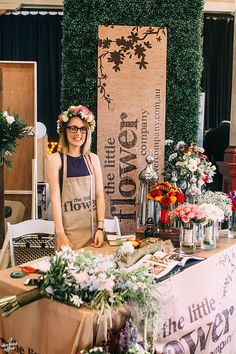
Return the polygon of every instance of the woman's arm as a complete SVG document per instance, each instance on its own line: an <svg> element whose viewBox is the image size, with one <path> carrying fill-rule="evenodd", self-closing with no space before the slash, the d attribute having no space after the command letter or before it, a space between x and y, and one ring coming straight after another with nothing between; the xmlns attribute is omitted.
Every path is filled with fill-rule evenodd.
<svg viewBox="0 0 236 354"><path fill-rule="evenodd" d="M61 202L60 190L59 179L59 171L61 167L61 160L59 155L60 154L56 153L49 156L47 160L46 168L47 174L47 178L49 183L52 211L53 219L55 224L56 242L56 249L59 250L62 246L66 246L70 244L68 239L65 234L63 225L62 221Z"/></svg>
<svg viewBox="0 0 236 354"><path fill-rule="evenodd" d="M105 208L104 189L103 183L102 172L99 157L95 154L91 154L91 159L94 171L95 176L96 190L96 196L97 218L97 223L98 229L100 228L103 229L104 225ZM94 243L94 247L101 247L103 242L103 230L97 230L95 234Z"/></svg>

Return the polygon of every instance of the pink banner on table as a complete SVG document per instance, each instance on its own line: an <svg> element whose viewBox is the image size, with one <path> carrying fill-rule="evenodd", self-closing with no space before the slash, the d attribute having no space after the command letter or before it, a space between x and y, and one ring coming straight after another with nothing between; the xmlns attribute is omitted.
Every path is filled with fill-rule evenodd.
<svg viewBox="0 0 236 354"><path fill-rule="evenodd" d="M146 164L145 159L149 152L153 152L155 160L154 165L160 174L163 169L164 159L165 119L166 89L166 63L167 41L167 29L158 27L116 26L99 26L98 63L98 114L97 149L102 165L106 199L106 217L116 216L120 219L122 233L129 233L134 231L136 227L136 207L139 197L139 174Z"/></svg>

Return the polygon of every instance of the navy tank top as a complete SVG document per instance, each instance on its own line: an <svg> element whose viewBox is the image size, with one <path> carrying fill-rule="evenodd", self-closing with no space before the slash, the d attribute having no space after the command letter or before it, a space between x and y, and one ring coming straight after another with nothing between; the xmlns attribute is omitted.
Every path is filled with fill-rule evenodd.
<svg viewBox="0 0 236 354"><path fill-rule="evenodd" d="M84 156L75 157L68 155L67 156L67 177L76 177L87 176L90 174L87 166L85 160ZM59 172L59 177L60 189L62 192L63 174L63 154L60 152L59 152L62 164L62 166Z"/></svg>

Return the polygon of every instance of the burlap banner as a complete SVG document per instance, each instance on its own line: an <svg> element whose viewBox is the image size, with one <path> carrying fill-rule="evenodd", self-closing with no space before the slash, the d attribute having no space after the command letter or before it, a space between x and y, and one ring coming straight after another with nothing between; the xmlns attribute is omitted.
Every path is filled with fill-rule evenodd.
<svg viewBox="0 0 236 354"><path fill-rule="evenodd" d="M121 223L122 233L129 233L134 231L136 226L136 206L139 196L139 184L138 175L145 166L145 158L150 151L154 153L155 160L154 164L159 173L163 170L164 158L165 116L166 86L166 66L167 32L165 28L153 27L111 26L99 26L98 67L98 119L97 142L98 152L102 165L106 199L106 217L117 216Z"/></svg>
<svg viewBox="0 0 236 354"><path fill-rule="evenodd" d="M159 288L162 304L158 322L159 326L158 331L159 337L157 342L156 351L157 354L217 354L221 353L226 354L232 354L236 353L236 322L235 318L236 310L236 245L224 250L220 253L184 271L184 273L177 275L162 283Z"/></svg>

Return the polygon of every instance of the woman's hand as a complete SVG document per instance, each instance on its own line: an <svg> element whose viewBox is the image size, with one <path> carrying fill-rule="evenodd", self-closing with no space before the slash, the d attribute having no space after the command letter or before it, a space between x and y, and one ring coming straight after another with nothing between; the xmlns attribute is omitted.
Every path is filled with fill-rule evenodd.
<svg viewBox="0 0 236 354"><path fill-rule="evenodd" d="M97 230L95 234L94 240L93 247L98 248L102 246L104 239L104 235L102 230Z"/></svg>
<svg viewBox="0 0 236 354"><path fill-rule="evenodd" d="M69 240L65 234L64 232L59 232L61 233L56 233L56 249L57 251L61 250L63 246L70 246L70 244Z"/></svg>

